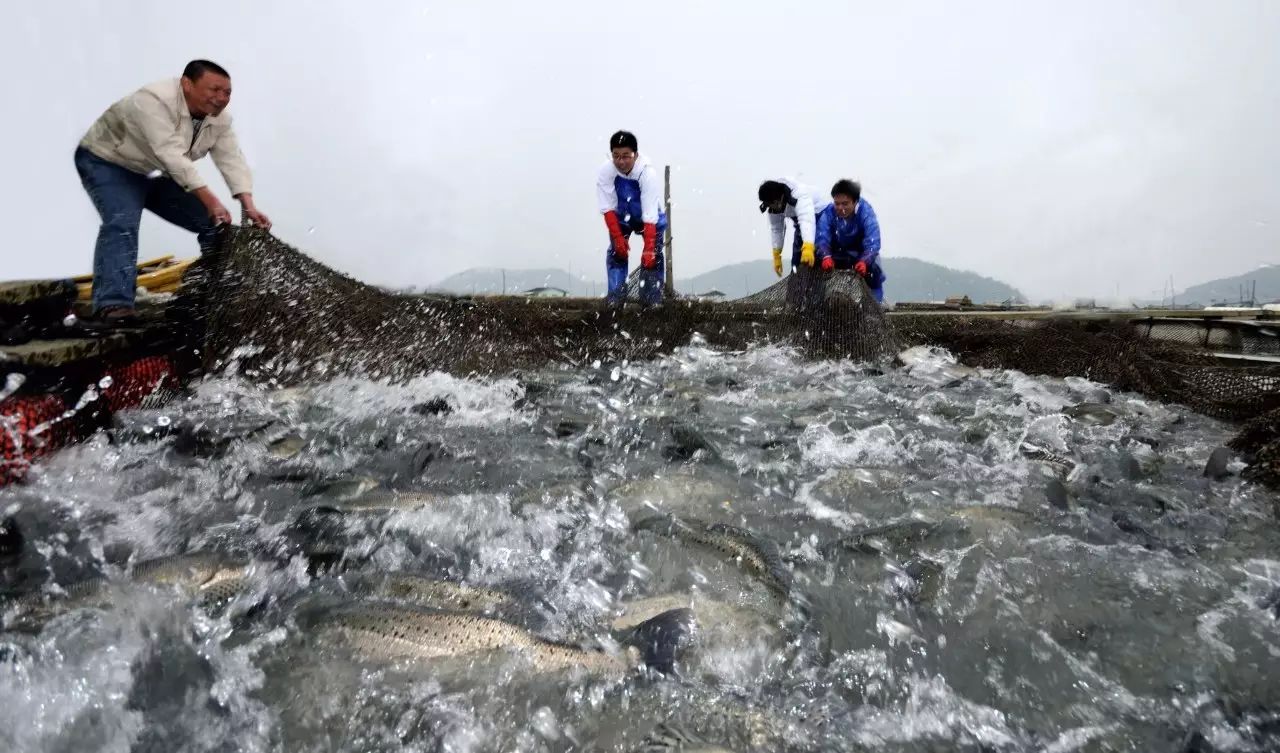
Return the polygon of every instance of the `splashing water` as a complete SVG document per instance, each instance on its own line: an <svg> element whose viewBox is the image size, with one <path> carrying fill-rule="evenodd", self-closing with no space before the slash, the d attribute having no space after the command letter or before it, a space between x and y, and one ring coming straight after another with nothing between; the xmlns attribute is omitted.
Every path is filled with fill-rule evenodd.
<svg viewBox="0 0 1280 753"><path fill-rule="evenodd" d="M1233 427L1191 413L1115 394L1106 426L1062 413L1097 394L1098 384L959 369L946 353L921 353L902 370L848 362L812 363L776 346L724 354L696 341L660 360L529 372L516 379L474 380L431 374L398 386L349 378L290 390L263 390L230 377L205 381L177 404L120 414L113 429L40 463L27 484L0 490L0 508L22 528L26 546L0 570L9 593L74 594L77 581L106 575L111 597L59 611L37 629L0 632L0 750L637 750L660 724L728 750L1274 750L1280 739L1280 689L1271 670L1280 654L1280 539L1272 494L1232 478L1219 484L1202 477L1203 462ZM515 609L491 615L547 640L592 650L616 649L628 626L665 607L692 606L699 628L675 675L604 678L585 672L549 672L515 655L377 661L311 632L307 610L362 598L352 577L396 571L504 595ZM235 590L215 605L168 584L130 577L149 558L205 550L233 551L252 563ZM780 597L742 557L637 523L660 514L734 526L777 554L793 585ZM1072 471L1024 451L1029 444L1068 458ZM1066 510L1049 503L1049 483L1065 487Z"/></svg>

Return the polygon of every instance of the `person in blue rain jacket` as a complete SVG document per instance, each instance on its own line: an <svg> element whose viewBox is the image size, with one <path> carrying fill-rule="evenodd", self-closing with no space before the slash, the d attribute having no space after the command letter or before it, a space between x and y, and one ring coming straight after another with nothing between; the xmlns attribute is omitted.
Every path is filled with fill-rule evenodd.
<svg viewBox="0 0 1280 753"><path fill-rule="evenodd" d="M816 240L817 257L823 270L852 270L864 278L877 301L883 303L883 285L886 279L880 264L881 234L877 217L871 205L861 197L861 186L856 182L843 179L834 184L831 192L832 203L820 212L817 219Z"/></svg>

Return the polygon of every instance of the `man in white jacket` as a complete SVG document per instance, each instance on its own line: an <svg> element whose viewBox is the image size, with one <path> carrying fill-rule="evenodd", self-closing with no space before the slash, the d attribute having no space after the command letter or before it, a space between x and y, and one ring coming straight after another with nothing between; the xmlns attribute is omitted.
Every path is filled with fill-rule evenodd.
<svg viewBox="0 0 1280 753"><path fill-rule="evenodd" d="M231 95L230 75L220 66L207 60L195 60L187 64L182 76L150 84L113 104L90 128L75 151L75 164L82 183L101 218L94 256L93 306L95 315L105 320L123 321L134 313L139 226L144 208L171 223L195 233L202 251L211 247L217 225L232 222L232 215L205 183L194 162L210 154L234 197L241 202L244 217L267 229L271 222L255 205L252 192L252 175L240 150L226 109Z"/></svg>
<svg viewBox="0 0 1280 753"><path fill-rule="evenodd" d="M782 256L786 233L785 220L792 219L795 229L791 267L793 270L801 265L813 267L815 263L816 215L832 203L829 197L789 178L782 178L775 180L766 180L759 186L760 212L768 212L772 242L773 264L776 275L780 277L783 271Z"/></svg>
<svg viewBox="0 0 1280 753"><path fill-rule="evenodd" d="M667 219L661 205L663 197L663 180L655 166L638 151L638 139L630 131L618 131L610 137L610 159L601 165L597 172L596 185L598 208L604 218L611 245L606 249L607 299L611 304L621 304L626 300L629 246L632 233L639 234L643 239L639 297L642 305L661 303L665 268L664 248Z"/></svg>

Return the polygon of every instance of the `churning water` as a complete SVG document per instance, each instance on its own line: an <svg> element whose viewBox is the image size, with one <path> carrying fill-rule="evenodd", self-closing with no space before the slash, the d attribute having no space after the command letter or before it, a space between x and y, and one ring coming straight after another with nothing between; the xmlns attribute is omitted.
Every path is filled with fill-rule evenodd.
<svg viewBox="0 0 1280 753"><path fill-rule="evenodd" d="M595 750L1142 751L1269 751L1280 747L1280 548L1275 495L1237 480L1204 478L1205 460L1232 432L1224 423L1086 383L956 367L941 353L913 352L905 368L803 360L785 349L716 352L696 343L654 362L550 370L494 381L430 375L401 386L346 379L299 390L264 390L230 377L205 381L175 405L120 415L115 429L45 461L26 485L0 490L0 508L22 531L22 553L0 565L7 591L47 595L43 613L23 614L37 599L11 602L0 638L0 751L588 751ZM323 617L375 599L392 614L413 613L404 590L372 593L359 586L385 572L466 585L487 616L533 642L570 651L566 666L550 666L537 651L449 651L494 626L476 617L428 657L401 641L395 657L322 637ZM673 671L598 672L577 656L628 663L626 628L668 608L692 607L698 625ZM210 551L236 562L225 599L178 579L144 576L140 561ZM76 599L76 583L102 575L95 599ZM434 598L426 606L456 612L473 606Z"/></svg>

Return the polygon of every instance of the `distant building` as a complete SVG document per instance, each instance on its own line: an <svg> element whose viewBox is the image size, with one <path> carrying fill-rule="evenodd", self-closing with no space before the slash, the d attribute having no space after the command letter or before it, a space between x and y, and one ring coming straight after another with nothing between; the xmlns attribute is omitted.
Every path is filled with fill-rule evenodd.
<svg viewBox="0 0 1280 753"><path fill-rule="evenodd" d="M726 294L718 289L713 289L703 293L695 294L694 298L701 300L717 301L726 299Z"/></svg>
<svg viewBox="0 0 1280 753"><path fill-rule="evenodd" d="M531 288L522 294L527 297L537 297L541 298L548 297L567 297L569 292L561 288L549 286Z"/></svg>

